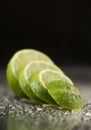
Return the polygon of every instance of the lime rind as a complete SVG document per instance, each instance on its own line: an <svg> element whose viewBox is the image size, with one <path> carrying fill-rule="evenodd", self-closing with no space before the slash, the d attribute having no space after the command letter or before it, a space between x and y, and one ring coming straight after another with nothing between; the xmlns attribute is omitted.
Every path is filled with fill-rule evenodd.
<svg viewBox="0 0 91 130"><path fill-rule="evenodd" d="M26 98L27 97L24 92L23 92L19 86L20 86L18 81L15 75L14 76L14 72L11 70L14 70L10 68L12 68L11 60L7 66L7 69L6 74L8 85L15 94L21 97L25 97Z"/></svg>
<svg viewBox="0 0 91 130"><path fill-rule="evenodd" d="M32 75L29 80L29 84L31 88L35 94L37 96L41 99L48 103L49 104L57 104L62 107L62 108L71 110L80 109L83 105L83 101L81 97L79 92L78 91L75 87L72 81L66 76L62 74L61 75L58 71L47 69L45 69L41 71Z"/></svg>
<svg viewBox="0 0 91 130"><path fill-rule="evenodd" d="M49 94L46 87L49 82L55 80L63 79L67 80L72 84L73 84L71 80L67 78L64 74L59 72L55 70L49 69L43 69L45 70L41 70L41 71L34 74L29 78L29 84L32 90L35 94L39 98L45 101L45 102L53 104L54 103L55 104L54 100L53 99ZM48 72L48 75L45 76L43 80L43 75L47 73ZM50 72L52 74L49 75ZM54 75L55 72L55 77Z"/></svg>
<svg viewBox="0 0 91 130"><path fill-rule="evenodd" d="M40 60L48 62L52 64L54 64L54 61L53 63L52 59L42 52L32 49L23 49L18 51L13 55L12 60L12 65L14 65L14 70L16 70L15 74L17 75L17 74L21 68L22 67L23 67L30 62L38 60ZM18 66L17 68L17 64L18 62Z"/></svg>
<svg viewBox="0 0 91 130"><path fill-rule="evenodd" d="M49 57L45 54L39 51L32 49L24 49L17 51L12 57L9 62L7 66L7 72L6 70L7 80L8 84L11 89L14 93L20 97L26 97L26 96L22 90L19 84L18 77L19 71L27 64L31 61L42 60L49 62L51 63L49 64L54 64L50 57Z"/></svg>
<svg viewBox="0 0 91 130"><path fill-rule="evenodd" d="M73 85L73 83L71 79L67 76L64 74L59 72L59 71L47 69L43 69L45 70L40 71L39 75L40 79L40 81L46 89L46 86L50 81L62 79L66 80L71 84Z"/></svg>
<svg viewBox="0 0 91 130"><path fill-rule="evenodd" d="M18 77L20 86L24 93L31 99L37 102L39 99L38 97L36 97L36 96L32 90L30 86L29 88L29 80L28 82L29 78L31 78L32 74L33 74L40 71L44 69L51 68L49 69L53 69L60 72L60 73L64 75L63 71L55 65L49 63L44 61L34 61L29 63L19 72L19 76ZM38 98L38 100L36 99Z"/></svg>
<svg viewBox="0 0 91 130"><path fill-rule="evenodd" d="M82 108L83 106L83 101L81 97L79 92L78 91L76 87L75 89L75 86L66 81L62 80L57 80L59 81L52 81L47 85L47 89L49 93L58 105L65 109L73 110Z"/></svg>
<svg viewBox="0 0 91 130"><path fill-rule="evenodd" d="M63 71L58 67L54 64L51 64L47 62L43 61L35 61L28 63L24 68L24 72L26 80L28 80L29 77L33 74L39 71L46 69L50 69L55 70L61 72L59 73L64 75Z"/></svg>
<svg viewBox="0 0 91 130"><path fill-rule="evenodd" d="M32 90L35 94L36 96L44 101L49 104L56 104L56 103L53 99L49 94L46 88L44 88L42 83L40 81L39 77L39 73L35 73L37 74L33 74L29 80L29 84Z"/></svg>
<svg viewBox="0 0 91 130"><path fill-rule="evenodd" d="M12 57L7 66L6 75L8 84L12 91L20 97L27 98L29 98L37 103L48 104L58 105L65 109L73 110L82 108L83 106L83 102L82 97L81 97L79 92L70 78L57 66L55 64L50 57L49 57L45 54L39 51L32 49L24 49L17 51Z"/></svg>
<svg viewBox="0 0 91 130"><path fill-rule="evenodd" d="M25 77L25 73L24 72L25 68L23 68L19 73L18 77L19 81L19 84L22 90L29 98L35 102L40 103L41 104L42 102L42 104L45 103L45 102L36 96L32 90L29 84L29 82L27 78Z"/></svg>

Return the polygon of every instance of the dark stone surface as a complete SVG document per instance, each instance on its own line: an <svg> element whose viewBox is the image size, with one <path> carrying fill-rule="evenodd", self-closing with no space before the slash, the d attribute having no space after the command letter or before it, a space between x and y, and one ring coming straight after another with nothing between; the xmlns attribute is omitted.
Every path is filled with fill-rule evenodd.
<svg viewBox="0 0 91 130"><path fill-rule="evenodd" d="M90 84L91 74L91 67L85 66L69 66L67 67L62 67L62 68L67 75L72 79L78 88L80 92L83 97L85 103L83 108L81 110L73 111L63 110L59 108L45 107L41 105L34 103L29 100L25 99L21 99L15 95L14 94L8 87L5 75L5 69L1 68L0 71L0 130L61 130L59 129L66 130L91 130L91 88Z"/></svg>

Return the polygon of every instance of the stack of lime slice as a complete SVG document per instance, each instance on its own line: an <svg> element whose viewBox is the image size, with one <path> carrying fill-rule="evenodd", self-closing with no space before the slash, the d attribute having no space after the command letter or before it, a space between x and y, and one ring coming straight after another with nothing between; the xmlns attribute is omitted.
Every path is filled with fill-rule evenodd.
<svg viewBox="0 0 91 130"><path fill-rule="evenodd" d="M50 63L53 64L53 62L48 56L41 52L31 49L23 49L18 51L17 51L12 57L9 62L7 66L7 73L6 71L7 75L7 80L10 87L18 96L22 97L26 97L25 93L21 90L19 83L18 76L19 72L24 66L30 62L34 61L39 60L45 61Z"/></svg>
<svg viewBox="0 0 91 130"><path fill-rule="evenodd" d="M83 105L83 101L77 89L74 85L70 78L66 76L62 70L52 61L52 59L45 54L39 51L32 49L24 49L15 53L10 60L7 66L7 80L10 87L15 94L21 97L26 97L36 102L44 104L53 104L58 105L66 109L70 109L70 110L74 109L78 109L82 107Z"/></svg>

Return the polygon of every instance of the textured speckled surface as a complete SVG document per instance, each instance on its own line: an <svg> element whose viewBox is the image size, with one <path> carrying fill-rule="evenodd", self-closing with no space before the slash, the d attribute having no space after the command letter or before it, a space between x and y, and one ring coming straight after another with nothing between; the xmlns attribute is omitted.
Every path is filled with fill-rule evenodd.
<svg viewBox="0 0 91 130"><path fill-rule="evenodd" d="M62 110L58 108L44 107L38 104L36 104L26 99L22 99L18 98L13 92L12 93L8 87L5 75L5 69L1 68L0 71L0 130L61 130L59 129L66 130L91 130L91 80L91 67L85 66L70 66L66 67L62 67L62 68L67 75L73 80L75 84L78 88L85 102L84 106L81 110L75 111Z"/></svg>

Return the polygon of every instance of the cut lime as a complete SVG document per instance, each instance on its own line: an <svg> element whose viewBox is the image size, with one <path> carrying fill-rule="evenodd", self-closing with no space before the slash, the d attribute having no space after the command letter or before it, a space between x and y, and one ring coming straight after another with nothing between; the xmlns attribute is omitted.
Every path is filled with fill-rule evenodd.
<svg viewBox="0 0 91 130"><path fill-rule="evenodd" d="M53 64L53 61L45 54L39 51L31 49L23 49L18 51L12 56L12 57L9 62L7 66L7 72L6 70L7 79L9 86L12 90L14 92L19 96L22 97L26 97L26 96L22 90L21 90L18 80L18 74L19 72L27 63L38 60L42 60L47 62L51 62L49 63Z"/></svg>
<svg viewBox="0 0 91 130"><path fill-rule="evenodd" d="M29 79L30 89L32 89L32 90L35 94L36 96L40 98L40 99L45 101L45 102L53 104L53 98L50 96L46 87L47 86L49 82L58 80L63 79L66 81L67 80L72 86L73 84L73 82L66 76L62 73L61 73L58 71L50 69L45 69L41 71L32 75Z"/></svg>
<svg viewBox="0 0 91 130"><path fill-rule="evenodd" d="M51 82L47 85L47 89L49 93L59 106L60 106L65 109L75 110L76 109L81 109L79 108L83 107L83 101L81 97L79 92L78 92L77 88L73 87L75 86L69 83L70 82L63 80L65 79L61 79L57 81L53 81Z"/></svg>
<svg viewBox="0 0 91 130"><path fill-rule="evenodd" d="M24 93L31 99L37 102L41 102L39 98L35 95L31 88L30 86L29 88L29 79L32 75L33 74L40 71L44 69L49 69L47 68L51 69L56 70L60 72L60 74L63 74L64 75L63 71L55 65L49 63L44 61L34 61L29 63L19 72L19 76L18 77L20 86Z"/></svg>

